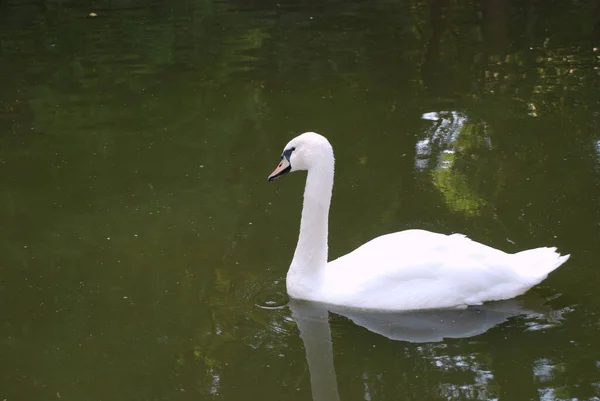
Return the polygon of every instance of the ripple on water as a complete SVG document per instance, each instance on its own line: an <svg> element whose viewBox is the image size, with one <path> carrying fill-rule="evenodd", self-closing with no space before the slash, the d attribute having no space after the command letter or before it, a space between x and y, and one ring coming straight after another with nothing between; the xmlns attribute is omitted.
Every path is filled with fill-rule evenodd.
<svg viewBox="0 0 600 401"><path fill-rule="evenodd" d="M263 309L282 309L287 305L289 298L286 291L285 282L281 277L269 277L245 283L239 295L241 301L245 303L251 302L256 306Z"/></svg>

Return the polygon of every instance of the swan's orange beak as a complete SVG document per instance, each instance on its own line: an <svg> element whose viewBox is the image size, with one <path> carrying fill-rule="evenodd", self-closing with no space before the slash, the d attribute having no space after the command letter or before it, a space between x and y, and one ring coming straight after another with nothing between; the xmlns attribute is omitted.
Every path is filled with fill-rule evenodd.
<svg viewBox="0 0 600 401"><path fill-rule="evenodd" d="M275 169L268 177L268 181L271 182L283 175L287 173L291 170L291 165L287 157L283 156L282 155L281 161L277 167Z"/></svg>

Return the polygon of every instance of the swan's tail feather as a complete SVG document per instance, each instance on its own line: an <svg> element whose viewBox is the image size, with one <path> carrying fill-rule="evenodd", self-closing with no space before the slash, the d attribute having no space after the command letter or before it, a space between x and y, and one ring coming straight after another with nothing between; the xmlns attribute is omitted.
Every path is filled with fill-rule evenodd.
<svg viewBox="0 0 600 401"><path fill-rule="evenodd" d="M515 259L514 267L521 275L532 278L539 282L543 280L553 271L564 263L570 258L570 254L562 255L556 251L556 247L543 247L520 252L514 255Z"/></svg>

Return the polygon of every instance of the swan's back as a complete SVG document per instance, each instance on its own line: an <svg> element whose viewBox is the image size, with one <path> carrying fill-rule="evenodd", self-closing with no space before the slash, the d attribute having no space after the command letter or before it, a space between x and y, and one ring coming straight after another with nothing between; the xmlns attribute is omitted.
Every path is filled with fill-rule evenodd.
<svg viewBox="0 0 600 401"><path fill-rule="evenodd" d="M446 235L420 230L407 230L378 237L368 242L354 251L328 263L325 270L321 296L329 303L369 309L388 310L405 310L461 307L480 304L485 301L507 299L521 294L547 277L549 273L567 260L569 256L560 256L551 248L541 248L510 254L473 241L460 234Z"/></svg>

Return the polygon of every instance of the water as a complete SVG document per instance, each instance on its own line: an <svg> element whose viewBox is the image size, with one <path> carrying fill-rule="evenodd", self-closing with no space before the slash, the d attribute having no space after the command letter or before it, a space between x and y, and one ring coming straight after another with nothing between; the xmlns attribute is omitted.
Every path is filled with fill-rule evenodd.
<svg viewBox="0 0 600 401"><path fill-rule="evenodd" d="M274 2L265 1L95 2L4 2L0 8L0 400L210 400L438 400L600 400L600 305L598 268L600 231L600 7L593 1L535 2L372 1ZM338 257L379 234L415 227L448 233L462 232L479 241L510 252L551 244L573 257L542 284L501 311L475 311L467 316L416 316L390 320L361 316L346 317L286 304L285 277L297 237L304 177L295 174L268 185L266 180L288 139L310 129L328 136L336 152L336 178L330 224L330 257ZM436 322L463 330L474 318L476 330L438 340L421 336Z"/></svg>

